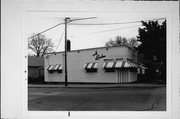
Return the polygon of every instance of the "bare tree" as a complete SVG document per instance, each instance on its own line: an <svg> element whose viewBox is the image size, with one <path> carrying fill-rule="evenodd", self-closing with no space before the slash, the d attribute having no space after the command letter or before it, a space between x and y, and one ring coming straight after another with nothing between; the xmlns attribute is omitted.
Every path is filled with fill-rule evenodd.
<svg viewBox="0 0 180 119"><path fill-rule="evenodd" d="M51 39L46 37L45 35L40 35L42 34L38 35L35 35L34 33L29 37L28 44L28 49L32 50L35 54L37 57L42 57L47 53L49 53L53 51L54 44L53 43Z"/></svg>
<svg viewBox="0 0 180 119"><path fill-rule="evenodd" d="M111 46L115 46L126 45L132 47L138 47L141 43L139 41L138 42L136 38L131 38L127 39L127 38L119 36L117 36L113 39L115 40L111 39L107 42L106 41L105 46L110 47Z"/></svg>

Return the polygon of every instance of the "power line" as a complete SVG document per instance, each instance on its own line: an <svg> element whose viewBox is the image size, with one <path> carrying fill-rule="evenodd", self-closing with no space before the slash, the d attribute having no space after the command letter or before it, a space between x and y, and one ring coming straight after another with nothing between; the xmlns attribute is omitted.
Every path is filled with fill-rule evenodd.
<svg viewBox="0 0 180 119"><path fill-rule="evenodd" d="M80 20L93 19L98 17L89 17L87 18L81 18L73 19L68 22L70 22L78 20L79 21Z"/></svg>
<svg viewBox="0 0 180 119"><path fill-rule="evenodd" d="M144 20L137 21L125 22L109 23L95 23L89 24L91 23L83 23L85 24L81 23L71 23L71 25L112 25L125 24L134 23L138 23L144 21L151 21L158 20L167 19L165 18L160 18L156 19Z"/></svg>
<svg viewBox="0 0 180 119"><path fill-rule="evenodd" d="M87 24L83 24L81 23L82 24L74 23L70 23L70 25L114 25L123 24L136 23L144 21L149 21L158 20L167 19L165 18L159 18L157 19L144 20L138 21L126 22L112 23L101 23L89 24L85 23ZM27 38L30 39L36 36L46 32L62 24L63 24L65 23L60 23L58 24L57 24L39 33L32 36L33 37ZM73 21L78 20L90 19L96 18L98 17L91 17L89 18L75 19L74 19L69 22Z"/></svg>
<svg viewBox="0 0 180 119"><path fill-rule="evenodd" d="M30 39L36 36L48 31L62 24L66 24L64 23L60 23L58 24L57 24L41 32L37 34L36 34L29 38L27 39ZM68 22L70 22L78 20L82 20L91 19L98 18L96 17L88 17L90 18L85 18L73 19Z"/></svg>
<svg viewBox="0 0 180 119"><path fill-rule="evenodd" d="M62 38L64 34L64 31L61 35L60 39L56 48L54 52L56 52L56 50L57 50L59 46L61 41L62 41Z"/></svg>
<svg viewBox="0 0 180 119"><path fill-rule="evenodd" d="M106 32L115 31L123 29L125 29L129 28L143 26L141 25L135 25L137 26L132 26L119 28L107 30L95 32L89 33L86 34L94 34Z"/></svg>
<svg viewBox="0 0 180 119"><path fill-rule="evenodd" d="M60 39L56 48L55 53L58 48L62 40L63 34L64 36L65 30L61 35ZM67 27L68 29L69 25L69 23Z"/></svg>
<svg viewBox="0 0 180 119"><path fill-rule="evenodd" d="M41 32L32 36L33 37L27 38L30 39L36 36L48 31L62 24L63 24L65 23L60 23L58 24L57 24Z"/></svg>
<svg viewBox="0 0 180 119"><path fill-rule="evenodd" d="M124 27L113 29L107 30L94 32L83 34L81 35L88 35L101 33L106 32L117 31L118 30L130 28L143 26L141 25L137 25L135 26Z"/></svg>

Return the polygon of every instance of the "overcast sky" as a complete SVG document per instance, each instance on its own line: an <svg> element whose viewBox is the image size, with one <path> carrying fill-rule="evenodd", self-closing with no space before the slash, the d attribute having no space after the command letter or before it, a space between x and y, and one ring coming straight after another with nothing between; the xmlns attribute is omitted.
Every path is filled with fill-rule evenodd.
<svg viewBox="0 0 180 119"><path fill-rule="evenodd" d="M33 33L38 33L43 31L59 23L63 23L65 17L70 17L71 19L84 18L92 17L96 17L97 18L83 20L79 20L71 22L72 23L85 24L94 24L115 23L122 23L124 24L104 25L69 25L67 32L68 36L67 36L71 41L71 50L99 47L105 46L105 44L108 40L117 36L122 36L128 38L136 37L138 34L138 28L141 27L141 22L135 22L137 21L147 20L160 18L164 18L164 14L160 13L148 13L150 14L142 13L119 13L117 12L113 13L99 12L101 13L93 12L26 12L24 15L24 27L25 39L26 39ZM52 39L55 45L56 52L65 50L64 49L64 35L62 38L59 47L57 48L57 46L64 31L64 25L62 24L44 33L47 37ZM165 20L159 20L160 24L161 23ZM127 22L133 22L135 23L125 23Z"/></svg>

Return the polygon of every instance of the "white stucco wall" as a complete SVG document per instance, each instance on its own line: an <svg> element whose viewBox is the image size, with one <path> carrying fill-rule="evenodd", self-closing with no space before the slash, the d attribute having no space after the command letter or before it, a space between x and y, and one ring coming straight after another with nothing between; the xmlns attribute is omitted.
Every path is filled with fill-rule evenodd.
<svg viewBox="0 0 180 119"><path fill-rule="evenodd" d="M120 46L122 47L114 47L108 48L108 50L105 48L92 49L82 50L76 51L72 51L67 53L67 58L68 82L93 82L112 83L116 83L117 81L117 76L116 72L105 72L104 68L103 67L104 59L119 58L127 58L131 59L133 58L133 54L132 50L125 46ZM64 65L63 66L63 73L60 73L56 72L50 73L47 71L47 67L50 65L60 64L64 64L64 60L64 56L62 52L60 53L55 54L57 55L52 55L52 54L47 58L45 58L45 81L48 82L64 82ZM97 72L91 73L87 73L85 69L84 70L84 65L88 62L98 62L98 68ZM92 55L97 51L100 56L101 54L106 55L106 57L99 60L95 60L95 56Z"/></svg>
<svg viewBox="0 0 180 119"><path fill-rule="evenodd" d="M130 76L131 82L137 81L137 72L130 72Z"/></svg>

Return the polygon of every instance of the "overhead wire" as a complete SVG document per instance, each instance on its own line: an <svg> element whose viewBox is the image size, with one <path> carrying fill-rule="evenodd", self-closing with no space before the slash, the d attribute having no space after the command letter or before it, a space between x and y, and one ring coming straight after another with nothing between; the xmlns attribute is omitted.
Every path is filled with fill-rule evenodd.
<svg viewBox="0 0 180 119"><path fill-rule="evenodd" d="M144 21L149 21L158 20L167 19L165 18L159 18L157 19L144 20L134 21L128 22L124 22L110 23L71 23L71 25L112 25L125 24L134 23L138 23Z"/></svg>
<svg viewBox="0 0 180 119"><path fill-rule="evenodd" d="M63 33L61 35L60 39L56 48L55 51L55 53L58 48L62 40L63 34L64 36L65 31L63 31ZM69 25L69 23L67 26L68 29Z"/></svg>
<svg viewBox="0 0 180 119"><path fill-rule="evenodd" d="M61 35L60 39L56 48L54 52L56 52L59 46L61 41L62 41L62 38L64 34L64 31Z"/></svg>
<svg viewBox="0 0 180 119"><path fill-rule="evenodd" d="M59 23L55 25L41 32L36 34L29 38L27 39L30 39L36 36L48 31L62 24L65 24L63 23Z"/></svg>
<svg viewBox="0 0 180 119"><path fill-rule="evenodd" d="M94 32L90 33L86 33L89 34L94 34L106 32L117 31L118 30L130 28L142 26L143 25L137 25L135 26L124 27L113 29L107 30Z"/></svg>
<svg viewBox="0 0 180 119"><path fill-rule="evenodd" d="M30 39L36 36L48 31L62 24L66 24L64 23L60 23L58 24L57 24L39 33L32 36L33 37L27 38ZM69 21L71 22L76 20L80 20L91 19L98 18L96 17L90 17L88 18L83 18L79 19L81 18L77 19L73 19Z"/></svg>
<svg viewBox="0 0 180 119"><path fill-rule="evenodd" d="M71 19L70 22L78 20L78 21L81 20L94 19L98 17L89 17L87 18L83 18Z"/></svg>
<svg viewBox="0 0 180 119"><path fill-rule="evenodd" d="M125 24L132 23L136 23L144 21L158 20L167 19L165 18L159 18L157 19L143 20L129 22L125 22L113 23L101 23L89 24L85 23L87 24L83 24L81 23L82 24L78 23L70 23L70 25L112 25ZM60 25L64 24L66 23L59 23L41 32L36 34L31 37L27 38L30 39L36 36L46 32ZM93 18L98 18L96 17L90 17ZM90 19L88 18L83 18L86 19ZM73 19L72 21L74 21Z"/></svg>
<svg viewBox="0 0 180 119"><path fill-rule="evenodd" d="M112 25L125 24L134 23L138 23L144 21L149 21L158 20L167 19L165 18L159 18L157 19L142 20L136 21L126 22L112 23L101 23L89 24L85 23L87 24L83 24L81 23L82 24L78 23L69 23L68 26L71 25ZM66 23L59 23L41 32L36 34L31 37L27 38L30 39L36 36L46 32L60 25L64 24ZM101 31L90 33L87 34L92 34L106 32L118 30L123 29L135 27L137 27L137 25L135 26L126 27L114 29L103 31ZM60 38L60 41L59 41L55 51L56 51L59 46L61 41L64 34L64 32L63 32ZM93 18L98 18L96 17L91 17L90 19ZM89 19L90 18L83 18L85 19ZM77 20L75 19L71 21ZM79 20L81 19L76 19Z"/></svg>
<svg viewBox="0 0 180 119"><path fill-rule="evenodd" d="M124 27L113 29L108 30L100 31L89 33L84 34L84 35L88 35L101 33L106 32L117 31L118 30L130 28L143 26L141 25L136 25L134 26ZM149 21L158 20L162 20L167 18L159 18L157 19L143 20L144 21ZM138 22L136 23L140 22L140 21L136 21L132 22L123 22L126 23L135 23ZM110 23L112 24L108 24L106 25L119 24L117 23ZM92 24L95 25L99 25L97 24ZM104 25L106 24L102 24L100 25ZM85 24L80 24L83 25ZM122 21L121 23L123 23ZM72 23L72 25L73 25L73 24ZM90 25L90 24L89 23L89 25ZM142 21L141 21L141 22L142 22Z"/></svg>

